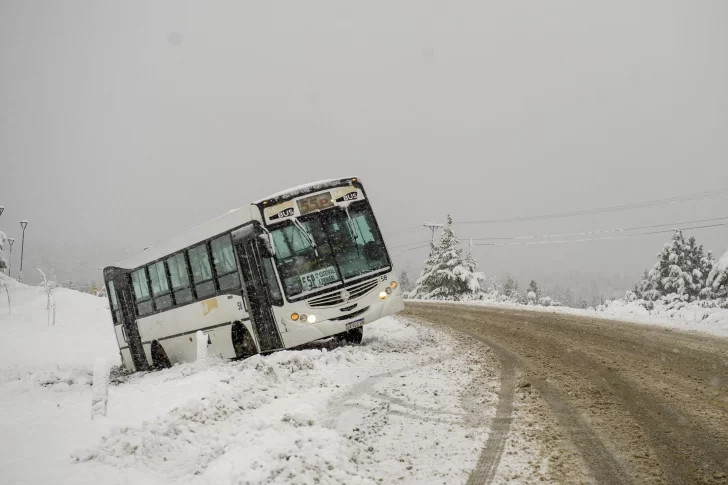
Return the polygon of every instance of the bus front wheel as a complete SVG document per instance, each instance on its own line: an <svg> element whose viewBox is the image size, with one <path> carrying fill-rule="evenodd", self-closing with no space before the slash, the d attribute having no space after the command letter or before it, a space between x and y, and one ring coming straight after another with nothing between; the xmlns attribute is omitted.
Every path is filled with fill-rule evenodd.
<svg viewBox="0 0 728 485"><path fill-rule="evenodd" d="M347 343L356 345L361 344L363 337L363 327L359 327L354 329L346 331L340 334L339 335L340 339Z"/></svg>
<svg viewBox="0 0 728 485"><path fill-rule="evenodd" d="M253 341L252 337L244 325L240 322L236 322L232 324L231 335L232 341L236 356L239 359L245 359L258 353L254 342Z"/></svg>

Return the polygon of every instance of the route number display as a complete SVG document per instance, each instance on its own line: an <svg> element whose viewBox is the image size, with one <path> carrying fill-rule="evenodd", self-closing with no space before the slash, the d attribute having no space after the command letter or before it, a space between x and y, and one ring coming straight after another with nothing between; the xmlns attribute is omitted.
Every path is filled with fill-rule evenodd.
<svg viewBox="0 0 728 485"><path fill-rule="evenodd" d="M300 199L297 202L300 214L301 216L318 210L321 210L332 207L335 205L330 192L326 192L318 194L312 196Z"/></svg>
<svg viewBox="0 0 728 485"><path fill-rule="evenodd" d="M303 291L307 291L338 281L339 278L335 267L332 266L315 271L300 276L301 283L303 287Z"/></svg>

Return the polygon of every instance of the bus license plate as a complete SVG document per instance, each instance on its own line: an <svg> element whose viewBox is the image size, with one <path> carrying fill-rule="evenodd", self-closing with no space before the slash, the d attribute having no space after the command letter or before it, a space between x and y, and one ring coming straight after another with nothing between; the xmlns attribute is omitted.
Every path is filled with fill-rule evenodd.
<svg viewBox="0 0 728 485"><path fill-rule="evenodd" d="M350 322L346 324L346 329L349 330L356 328L361 327L364 325L364 318Z"/></svg>

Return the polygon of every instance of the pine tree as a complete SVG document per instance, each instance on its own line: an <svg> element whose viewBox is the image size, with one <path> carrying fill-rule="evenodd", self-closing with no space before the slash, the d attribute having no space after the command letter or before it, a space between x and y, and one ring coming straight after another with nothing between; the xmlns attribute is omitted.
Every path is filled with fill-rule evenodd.
<svg viewBox="0 0 728 485"><path fill-rule="evenodd" d="M403 292L408 292L412 290L412 285L409 279L407 272L403 269L400 274L399 281L399 283L400 287Z"/></svg>
<svg viewBox="0 0 728 485"><path fill-rule="evenodd" d="M433 276L438 260L439 260L438 247L431 243L429 255L425 262L419 278L416 280L414 288L409 294L409 298L416 299L427 299L432 289Z"/></svg>
<svg viewBox="0 0 728 485"><path fill-rule="evenodd" d="M469 245L468 251L463 264L468 274L466 276L469 289L470 289L471 294L467 296L472 299L482 299L484 296L484 291L483 289L486 283L486 276L481 272L477 271L478 264L474 257L472 249L473 249L472 239Z"/></svg>
<svg viewBox="0 0 728 485"><path fill-rule="evenodd" d="M655 300L673 293L678 295L687 300L693 300L699 298L704 287L708 271L705 270L712 260L712 255L704 256L702 245L697 245L694 236L686 241L681 230L676 230L671 239L658 254L658 260L653 267L637 285L634 292L646 300Z"/></svg>
<svg viewBox="0 0 728 485"><path fill-rule="evenodd" d="M649 272L645 269L643 277L639 282L635 284L634 293L637 299L641 299L646 298L646 294L650 289L651 280L650 277Z"/></svg>
<svg viewBox="0 0 728 485"><path fill-rule="evenodd" d="M534 294L537 300L541 295L541 290L538 289L538 285L535 280L531 280L531 281L528 285L528 292Z"/></svg>
<svg viewBox="0 0 728 485"><path fill-rule="evenodd" d="M449 214L444 229L437 245L432 248L431 253L427 260L411 294L412 298L447 300L460 300L480 294L480 286L479 279L483 278L482 274L473 271L477 263L473 258L467 262L456 236L452 228L452 219Z"/></svg>
<svg viewBox="0 0 728 485"><path fill-rule="evenodd" d="M722 255L718 261L714 263L711 270L708 275L706 282L706 286L710 289L710 296L716 298L728 298L728 250L726 253Z"/></svg>
<svg viewBox="0 0 728 485"><path fill-rule="evenodd" d="M510 274L506 277L506 281L503 286L503 293L509 298L513 298L517 295L519 290L519 286L517 282L512 278Z"/></svg>

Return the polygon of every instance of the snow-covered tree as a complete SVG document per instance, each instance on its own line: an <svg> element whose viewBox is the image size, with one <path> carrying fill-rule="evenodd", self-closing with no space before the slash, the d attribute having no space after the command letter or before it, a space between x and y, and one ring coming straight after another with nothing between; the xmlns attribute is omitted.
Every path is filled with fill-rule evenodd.
<svg viewBox="0 0 728 485"><path fill-rule="evenodd" d="M713 259L710 254L704 255L702 246L696 244L694 237L686 240L681 231L677 229L670 240L658 255L658 260L653 267L637 285L634 292L646 300L655 300L674 293L687 300L697 299L704 287L707 274L706 269Z"/></svg>
<svg viewBox="0 0 728 485"><path fill-rule="evenodd" d="M53 292L59 285L54 274L52 273L48 276L39 268L37 268L42 276L42 282L38 285L44 290L47 295L47 310L51 310L51 297Z"/></svg>
<svg viewBox="0 0 728 485"><path fill-rule="evenodd" d="M4 247L7 242L7 237L4 232L0 231L0 272L6 272L8 265L8 263L3 253Z"/></svg>
<svg viewBox="0 0 728 485"><path fill-rule="evenodd" d="M706 285L710 290L713 297L720 298L728 298L728 251L725 252L713 266L707 277Z"/></svg>
<svg viewBox="0 0 728 485"><path fill-rule="evenodd" d="M472 256L464 256L452 227L452 219L449 214L442 234L437 245L432 248L430 255L426 261L422 272L415 285L415 289L410 293L410 297L415 298L446 300L458 300L478 297L481 293L480 282L485 276L475 271L477 264Z"/></svg>
<svg viewBox="0 0 728 485"><path fill-rule="evenodd" d="M402 270L400 274L399 280L399 284L401 289L403 293L407 293L411 291L413 287L411 281L410 283L409 277L406 271Z"/></svg>
<svg viewBox="0 0 728 485"><path fill-rule="evenodd" d="M409 293L408 297L414 299L427 299L429 294L432 290L431 284L433 280L433 276L439 257L437 246L431 243L429 255L424 264L419 278L416 280L414 288Z"/></svg>
<svg viewBox="0 0 728 485"><path fill-rule="evenodd" d="M528 292L530 293L534 293L535 297L535 298L539 298L541 296L541 292L535 280L531 280L529 284Z"/></svg>
<svg viewBox="0 0 728 485"><path fill-rule="evenodd" d="M468 297L472 299L481 299L484 294L484 288L486 284L486 278L484 273L477 271L478 264L473 254L473 245L471 239L468 249L468 251L464 259L464 266L469 274L468 279L468 283L471 293Z"/></svg>
<svg viewBox="0 0 728 485"><path fill-rule="evenodd" d="M506 281L503 286L503 294L509 299L520 303L523 299L520 290L518 282L513 279L510 275L507 275Z"/></svg>

